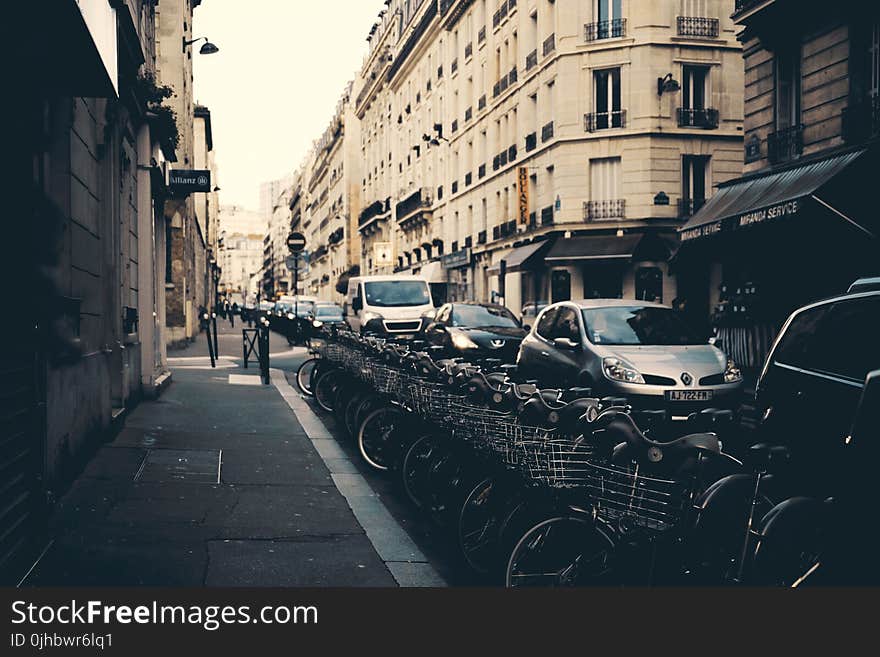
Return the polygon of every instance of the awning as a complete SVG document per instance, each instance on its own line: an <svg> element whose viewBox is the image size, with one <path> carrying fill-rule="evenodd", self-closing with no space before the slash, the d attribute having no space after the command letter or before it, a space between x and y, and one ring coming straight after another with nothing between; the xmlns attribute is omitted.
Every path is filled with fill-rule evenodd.
<svg viewBox="0 0 880 657"><path fill-rule="evenodd" d="M506 261L506 271L510 273L526 269L530 264L535 262L540 259L540 254L549 244L548 240L530 243L513 249L502 259ZM498 262L488 268L489 275L497 275L500 270L500 266Z"/></svg>
<svg viewBox="0 0 880 657"><path fill-rule="evenodd" d="M625 235L620 237L604 235L598 236L579 236L567 239L559 239L545 258L545 262L562 262L596 260L631 259L643 235Z"/></svg>
<svg viewBox="0 0 880 657"><path fill-rule="evenodd" d="M679 230L682 243L800 214L809 203L821 206L870 235L869 231L833 207L822 198L823 189L864 154L866 150L859 150L764 174L743 177L720 185L717 193Z"/></svg>

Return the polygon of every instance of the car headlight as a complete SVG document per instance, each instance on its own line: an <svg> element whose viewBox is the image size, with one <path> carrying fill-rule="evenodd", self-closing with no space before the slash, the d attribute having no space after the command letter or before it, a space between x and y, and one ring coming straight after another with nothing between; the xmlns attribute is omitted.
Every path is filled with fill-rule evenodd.
<svg viewBox="0 0 880 657"><path fill-rule="evenodd" d="M724 383L734 383L742 381L743 377L740 369L732 359L728 359L723 377Z"/></svg>
<svg viewBox="0 0 880 657"><path fill-rule="evenodd" d="M380 314L373 312L368 311L364 313L364 322L365 324L375 320L381 320L384 318Z"/></svg>
<svg viewBox="0 0 880 657"><path fill-rule="evenodd" d="M462 350L473 349L479 348L477 344L469 337L462 333L453 333L452 342L455 347Z"/></svg>
<svg viewBox="0 0 880 657"><path fill-rule="evenodd" d="M287 319L292 320L295 318L294 314L292 313L287 313Z"/></svg>
<svg viewBox="0 0 880 657"><path fill-rule="evenodd" d="M620 359L611 357L607 357L603 359L603 371L606 377L614 381L635 384L645 384L642 374Z"/></svg>
<svg viewBox="0 0 880 657"><path fill-rule="evenodd" d="M317 319L313 321L312 324L314 328L319 328L324 325L322 324L324 323Z"/></svg>

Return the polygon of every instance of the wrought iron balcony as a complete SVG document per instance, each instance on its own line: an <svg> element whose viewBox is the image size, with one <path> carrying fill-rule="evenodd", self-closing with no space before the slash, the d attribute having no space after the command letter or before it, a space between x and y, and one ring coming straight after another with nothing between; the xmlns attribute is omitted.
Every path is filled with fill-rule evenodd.
<svg viewBox="0 0 880 657"><path fill-rule="evenodd" d="M843 110L842 119L843 137L847 143L857 143L880 136L880 96L875 96L860 103L853 104Z"/></svg>
<svg viewBox="0 0 880 657"><path fill-rule="evenodd" d="M529 152L535 149L537 145L537 135L534 131L525 137L525 151Z"/></svg>
<svg viewBox="0 0 880 657"><path fill-rule="evenodd" d="M585 221L589 221L621 219L625 218L625 199L589 201L583 203L583 217Z"/></svg>
<svg viewBox="0 0 880 657"><path fill-rule="evenodd" d="M537 66L538 60L538 55L537 48L527 55L525 68L527 72L536 66Z"/></svg>
<svg viewBox="0 0 880 657"><path fill-rule="evenodd" d="M683 198L678 200L678 214L679 218L689 218L698 212L702 206L706 203L706 199L691 199Z"/></svg>
<svg viewBox="0 0 880 657"><path fill-rule="evenodd" d="M719 125L719 110L711 108L699 109L677 108L678 127L694 127L706 129L716 129Z"/></svg>
<svg viewBox="0 0 880 657"><path fill-rule="evenodd" d="M624 37L626 34L626 18L616 19L596 22L585 25L585 41L590 42L606 39Z"/></svg>
<svg viewBox="0 0 880 657"><path fill-rule="evenodd" d="M426 189L420 189L418 190L396 205L397 220L401 221L419 209L430 207L431 204L430 191Z"/></svg>
<svg viewBox="0 0 880 657"><path fill-rule="evenodd" d="M614 111L588 113L584 117L585 132L595 132L599 130L619 128L624 128L626 125L626 110L618 110Z"/></svg>
<svg viewBox="0 0 880 657"><path fill-rule="evenodd" d="M542 138L542 142L546 142L553 138L554 134L554 125L553 120L542 127L541 134Z"/></svg>
<svg viewBox="0 0 880 657"><path fill-rule="evenodd" d="M548 37L547 37L543 43L543 49L542 47L543 56L546 56L550 54L555 51L556 47L555 38L555 33L553 33Z"/></svg>
<svg viewBox="0 0 880 657"><path fill-rule="evenodd" d="M717 38L719 35L719 20L714 18L683 16L677 16L677 32L679 36L703 38Z"/></svg>
<svg viewBox="0 0 880 657"><path fill-rule="evenodd" d="M793 126L767 135L768 157L771 163L775 163L784 162L795 158L801 155L803 151L803 125Z"/></svg>

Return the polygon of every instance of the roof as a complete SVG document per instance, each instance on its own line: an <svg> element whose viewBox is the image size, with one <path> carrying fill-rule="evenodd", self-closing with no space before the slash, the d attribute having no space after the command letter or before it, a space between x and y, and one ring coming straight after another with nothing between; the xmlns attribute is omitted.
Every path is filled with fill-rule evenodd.
<svg viewBox="0 0 880 657"><path fill-rule="evenodd" d="M739 178L720 185L718 191L680 230L682 242L744 227L754 224L798 214L804 201L814 199L819 191L858 159L866 151L862 149L848 152L819 160Z"/></svg>
<svg viewBox="0 0 880 657"><path fill-rule="evenodd" d="M635 306L644 307L671 308L664 304L653 302L642 301L634 299L615 299L589 299L575 300L569 302L583 309L588 309L608 307L628 307Z"/></svg>

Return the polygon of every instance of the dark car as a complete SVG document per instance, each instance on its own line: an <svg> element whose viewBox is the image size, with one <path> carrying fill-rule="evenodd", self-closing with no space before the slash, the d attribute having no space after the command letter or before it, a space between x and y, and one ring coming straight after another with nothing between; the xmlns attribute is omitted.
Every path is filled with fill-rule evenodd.
<svg viewBox="0 0 880 657"><path fill-rule="evenodd" d="M759 441L788 445L801 480L833 490L837 482L833 481L842 472L835 465L848 438L854 415L864 388L866 375L880 366L880 291L868 291L840 296L814 303L795 311L785 323L766 361L758 382L756 398L762 421L757 431ZM810 490L815 495L825 490Z"/></svg>
<svg viewBox="0 0 880 657"><path fill-rule="evenodd" d="M433 345L446 347L449 353L470 359L497 358L505 362L514 362L521 342L527 332L511 312L502 305L456 302L446 304L440 307L433 320L426 325L423 331L426 341Z"/></svg>
<svg viewBox="0 0 880 657"><path fill-rule="evenodd" d="M675 418L686 418L689 414L709 407L734 408L739 404L742 385L742 375L734 362L696 333L670 308L661 304L619 299L593 299L555 303L543 310L528 336L523 340L517 361L522 374L549 386L583 386L592 388L595 394L626 397L635 408L665 409Z"/></svg>
<svg viewBox="0 0 880 657"><path fill-rule="evenodd" d="M345 325L344 310L340 305L330 302L317 302L314 307L312 324L315 328L319 328L323 325Z"/></svg>

